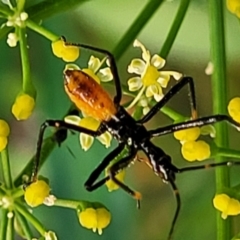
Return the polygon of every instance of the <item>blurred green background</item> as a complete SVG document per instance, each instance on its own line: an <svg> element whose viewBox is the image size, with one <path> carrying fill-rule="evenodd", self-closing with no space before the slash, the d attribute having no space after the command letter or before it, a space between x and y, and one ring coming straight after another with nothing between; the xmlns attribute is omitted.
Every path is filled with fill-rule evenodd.
<svg viewBox="0 0 240 240"><path fill-rule="evenodd" d="M112 214L112 221L109 227L105 229L102 236L80 227L75 211L61 208L41 206L33 210L33 214L39 217L47 228L56 232L59 239L118 240L126 239L151 240L165 240L169 231L176 205L171 188L160 181L146 165L139 163L128 169L126 181L132 188L141 192L143 196L140 211L136 207L136 202L122 190L109 193L105 186L94 192L90 193L85 190L83 185L92 170L116 144L107 149L96 141L90 151L84 152L78 144L78 134L70 135L61 147L55 149L39 174L49 178L53 194L60 198L92 200L101 202L107 206ZM6 43L6 38L0 40L0 100L1 118L6 119L11 124L10 149L10 156L14 177L18 174L34 153L40 124L46 119L60 119L66 112L71 103L63 91L62 72L65 64L52 55L49 41L33 32L28 31L28 38L32 77L37 90L37 99L36 110L29 120L22 122L17 122L11 114L10 110L21 85L21 66L18 48L9 48ZM64 35L68 41L86 43L112 51L128 28L144 7L148 0L115 1L100 0L85 2L73 10L59 14L43 21L43 26L60 36ZM199 115L204 116L212 114L211 81L204 71L209 61L210 52L208 12L208 1L192 1L182 26L167 60L167 65L165 69L176 70L195 78ZM177 176L176 183L180 190L182 201L182 208L175 228L174 239L179 240L190 239L194 240L215 239L216 228L215 219L215 211L212 205L212 199L215 193L214 170L185 173ZM158 53L166 37L180 1L165 1L139 34L137 38L153 53ZM239 49L240 35L239 20L226 11L227 67L228 67L229 99L240 94L239 89ZM180 153L180 144L170 135L155 140L156 144L160 146L171 155L174 162L178 167L191 165L183 160ZM127 67L133 57L139 57L141 51L131 46L117 63L123 84L128 80ZM190 114L186 89L169 103L172 108L187 116ZM155 118L148 127L171 124L170 120L160 113ZM230 128L230 143L233 148L239 149L239 135L234 129ZM239 178L237 174L238 169L231 169L233 183ZM73 158L67 149L67 145L75 153ZM240 226L236 225L235 233L240 230ZM81 63L83 67L87 66L85 61ZM237 224L237 217L233 217L235 221ZM170 85L174 84L173 80Z"/></svg>

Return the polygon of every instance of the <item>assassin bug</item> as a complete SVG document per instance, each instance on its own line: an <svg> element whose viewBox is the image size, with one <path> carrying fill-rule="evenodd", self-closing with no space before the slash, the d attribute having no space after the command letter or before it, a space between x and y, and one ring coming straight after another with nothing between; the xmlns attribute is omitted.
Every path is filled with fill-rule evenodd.
<svg viewBox="0 0 240 240"><path fill-rule="evenodd" d="M120 104L122 97L122 92L117 67L114 57L109 51L83 44L69 44L65 44L75 46L104 54L108 58L115 85L116 94L112 101L108 94L92 77L80 70L68 69L64 71L64 85L66 93L79 110L94 118L99 120L101 123L99 127L96 131L68 123L62 120L47 120L42 124L40 129L34 166L30 182L36 181L39 168L42 143L45 130L49 127L53 127L73 130L87 134L95 137L100 135L106 131L110 132L114 138L118 141L118 146L103 159L97 167L93 171L85 183L85 187L88 191L92 191L98 188L110 179L130 195L137 200L138 206L141 198L141 194L133 190L128 186L117 179L115 175L134 161L138 151L140 150L144 152L148 159L146 162L152 169L154 173L160 177L164 183L169 183L175 195L177 205L169 233L168 240L172 237L175 224L181 207L180 196L175 181L175 175L179 173L211 167L236 165L240 165L240 162L231 162L215 163L204 165L179 168L173 164L170 156L165 153L162 149L151 142L152 138L175 132L180 130L207 125L223 121L225 121L240 129L240 124L235 121L229 116L220 114L199 118L197 118L196 101L195 96L194 83L191 77L185 76L167 92L161 101L157 102L147 114L139 120L135 120ZM144 125L176 94L186 85L188 85L192 120L162 127L152 130L147 130ZM112 160L122 152L127 147L128 153L120 160L112 165L108 171L108 176L98 180L99 176L108 166Z"/></svg>

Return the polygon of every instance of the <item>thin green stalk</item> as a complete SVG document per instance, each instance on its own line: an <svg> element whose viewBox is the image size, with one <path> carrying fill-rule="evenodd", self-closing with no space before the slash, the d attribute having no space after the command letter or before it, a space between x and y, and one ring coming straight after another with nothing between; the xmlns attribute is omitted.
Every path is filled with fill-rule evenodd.
<svg viewBox="0 0 240 240"><path fill-rule="evenodd" d="M209 16L211 51L211 60L214 66L214 71L212 77L212 92L214 101L213 105L213 109L214 113L225 113L227 104L227 93L226 70L225 41L224 24L224 10L225 1L221 0L209 0ZM218 211L217 216L217 240L223 240L230 239L231 232L230 225L230 220L223 220ZM216 185L217 191L221 190L224 187L229 187L229 168L218 168L215 170L216 174ZM228 147L228 136L227 129L225 123L216 125L217 136L215 140L216 144L221 147L226 148ZM214 160L217 162L221 162L225 161L223 157L219 156Z"/></svg>
<svg viewBox="0 0 240 240"><path fill-rule="evenodd" d="M8 218L7 229L7 231L6 240L14 240L14 217L10 217L12 218Z"/></svg>
<svg viewBox="0 0 240 240"><path fill-rule="evenodd" d="M64 207L66 208L77 209L78 207L83 205L84 203L84 201L67 200L63 199L56 199L54 202L54 206Z"/></svg>
<svg viewBox="0 0 240 240"><path fill-rule="evenodd" d="M179 6L178 11L175 18L170 30L166 39L162 47L159 55L164 58L166 58L170 51L175 39L183 21L187 11L190 1L191 0L182 0Z"/></svg>
<svg viewBox="0 0 240 240"><path fill-rule="evenodd" d="M231 158L240 158L240 151L232 149L226 148L218 148L218 150L217 155L219 156Z"/></svg>
<svg viewBox="0 0 240 240"><path fill-rule="evenodd" d="M17 10L19 13L23 11L25 4L25 0L18 0L17 3Z"/></svg>
<svg viewBox="0 0 240 240"><path fill-rule="evenodd" d="M30 63L28 53L27 42L26 37L26 33L25 28L19 28L18 31L19 35L21 59L22 63L23 87L22 87L24 92L31 95L31 96L35 97L36 93L36 91L33 85L30 74Z"/></svg>
<svg viewBox="0 0 240 240"><path fill-rule="evenodd" d="M37 24L33 21L29 19L26 22L27 27L40 34L45 37L51 41L55 41L60 38L59 37L59 36L54 34L50 31L49 31L45 28L38 24Z"/></svg>
<svg viewBox="0 0 240 240"><path fill-rule="evenodd" d="M123 54L129 46L131 44L132 44L136 37L139 33L144 27L154 14L160 5L162 4L163 0L152 0L150 1L149 1L143 10L135 20L130 27L126 32L113 51L113 54L117 60L120 59Z"/></svg>
<svg viewBox="0 0 240 240"><path fill-rule="evenodd" d="M43 237L46 231L44 227L40 221L36 218L35 219L34 215L29 212L25 206L24 206L20 203L16 201L15 200L15 205L14 205L16 210L23 216L25 217L25 218Z"/></svg>
<svg viewBox="0 0 240 240"><path fill-rule="evenodd" d="M8 152L8 148L6 147L1 153L1 158L2 166L3 176L4 182L6 186L6 188L10 189L14 187L13 186L11 172L9 158Z"/></svg>
<svg viewBox="0 0 240 240"><path fill-rule="evenodd" d="M3 209L2 207L1 212L1 217L0 232L0 239L6 239L7 231L7 224L8 220L7 215L8 212L7 209Z"/></svg>
<svg viewBox="0 0 240 240"><path fill-rule="evenodd" d="M161 112L163 113L170 118L175 121L177 121L182 120L187 118L185 117L179 113L178 113L170 108L165 106L161 108Z"/></svg>
<svg viewBox="0 0 240 240"><path fill-rule="evenodd" d="M16 214L17 221L20 226L20 227L22 230L26 239L29 240L31 240L33 235L32 234L32 233L28 224L25 218L20 214L16 211L15 212L15 216Z"/></svg>

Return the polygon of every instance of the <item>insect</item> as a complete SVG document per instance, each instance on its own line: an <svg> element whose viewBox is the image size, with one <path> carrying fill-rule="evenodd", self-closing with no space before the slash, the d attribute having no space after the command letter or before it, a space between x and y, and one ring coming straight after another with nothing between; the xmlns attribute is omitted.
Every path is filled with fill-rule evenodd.
<svg viewBox="0 0 240 240"><path fill-rule="evenodd" d="M109 51L83 44L68 44L104 54L109 59L110 67L114 80L116 93L113 99L107 93L92 77L80 70L72 69L68 69L64 71L64 86L66 93L79 110L100 121L101 123L99 127L96 131L68 123L62 120L47 120L42 124L40 129L34 166L31 178L31 182L36 181L39 168L42 143L45 130L49 127L63 128L78 131L96 137L107 131L117 140L118 146L103 159L97 167L90 175L85 183L85 187L88 191L92 191L98 188L110 179L113 181L126 192L136 199L139 207L141 198L141 194L117 179L116 174L129 165L135 158L139 150L143 151L147 157L147 163L152 169L155 174L161 178L164 183L169 183L175 195L177 205L169 233L168 240L172 237L175 224L181 207L180 196L178 189L175 183L175 175L179 173L206 168L205 165L180 168L176 167L172 162L171 157L160 148L151 142L152 138L172 133L180 130L212 124L218 122L225 121L240 129L240 124L235 121L229 116L220 114L199 118L197 118L196 100L195 96L194 83L191 77L185 76L165 94L161 101L157 102L147 114L139 120L135 120L121 105L122 93L117 67L114 57ZM144 125L147 122L176 94L186 85L189 87L189 98L191 110L192 120L162 127L152 130L147 130ZM106 169L113 159L121 153L126 147L128 151L125 157L112 165L108 171L108 176L98 180L101 173ZM216 163L208 164L207 167L211 167L236 165L240 165L240 162L225 162L221 163Z"/></svg>

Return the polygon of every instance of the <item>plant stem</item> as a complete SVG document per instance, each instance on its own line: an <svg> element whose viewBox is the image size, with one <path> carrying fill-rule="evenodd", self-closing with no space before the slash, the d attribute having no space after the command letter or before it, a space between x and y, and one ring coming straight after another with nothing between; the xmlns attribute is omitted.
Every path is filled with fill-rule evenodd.
<svg viewBox="0 0 240 240"><path fill-rule="evenodd" d="M223 7L226 1L220 0L209 0L209 19L210 31L211 53L211 60L214 66L214 71L212 77L212 92L214 101L213 106L213 110L215 114L220 113L225 113L227 104L227 93L226 70L225 41L224 26L224 20ZM229 219L223 220L221 217L219 212L217 212L217 240L223 240L230 239L230 223ZM216 175L216 185L217 191L221 190L224 187L229 187L229 168L219 168L221 167L215 169ZM216 126L217 136L215 140L216 144L221 147L226 148L228 147L228 136L227 131L226 124L218 124ZM219 156L214 160L217 162L223 162L225 158Z"/></svg>
<svg viewBox="0 0 240 240"><path fill-rule="evenodd" d="M183 120L187 118L185 117L184 116L180 114L168 107L165 106L161 108L161 112L163 113L170 118L175 121Z"/></svg>
<svg viewBox="0 0 240 240"><path fill-rule="evenodd" d="M53 33L49 31L45 28L40 25L29 19L26 22L27 27L40 34L45 37L51 41L55 41L60 38L58 37L60 36L53 34Z"/></svg>
<svg viewBox="0 0 240 240"><path fill-rule="evenodd" d="M44 227L41 222L30 213L25 206L22 205L22 203L15 201L15 207L18 212L23 216L24 216L27 221L31 223L34 228L35 228L43 237L46 231Z"/></svg>
<svg viewBox="0 0 240 240"><path fill-rule="evenodd" d="M11 173L10 166L8 151L8 150L7 146L1 153L1 158L3 174L4 183L5 183L7 189L11 189L13 186Z"/></svg>
<svg viewBox="0 0 240 240"><path fill-rule="evenodd" d="M73 200L57 199L54 202L54 206L64 207L67 208L76 209L80 206L84 204L85 201L78 200L78 201Z"/></svg>
<svg viewBox="0 0 240 240"><path fill-rule="evenodd" d="M25 237L27 240L31 240L32 238L32 234L28 224L25 218L20 214L16 211L15 212L18 223L22 229Z"/></svg>
<svg viewBox="0 0 240 240"><path fill-rule="evenodd" d="M123 54L129 46L129 45L133 43L134 40L140 31L143 30L143 29L146 24L151 18L154 14L160 5L162 4L163 0L153 0L149 1L143 10L135 20L130 27L126 32L113 51L113 54L117 60L120 59Z"/></svg>
<svg viewBox="0 0 240 240"><path fill-rule="evenodd" d="M35 97L36 93L36 91L31 80L30 73L30 64L29 60L27 44L26 37L26 33L25 28L19 28L18 30L20 41L20 52L22 64L23 85L22 88L24 92L32 96L33 97Z"/></svg>
<svg viewBox="0 0 240 240"><path fill-rule="evenodd" d="M8 221L7 214L7 209L3 209L2 207L1 211L2 215L1 216L0 233L0 239L6 239L7 231L7 219Z"/></svg>
<svg viewBox="0 0 240 240"><path fill-rule="evenodd" d="M18 0L17 3L17 9L19 13L23 11L25 4L25 0Z"/></svg>
<svg viewBox="0 0 240 240"><path fill-rule="evenodd" d="M226 148L218 148L217 156L218 154L218 156L222 156L232 158L240 158L240 151L232 149Z"/></svg>
<svg viewBox="0 0 240 240"><path fill-rule="evenodd" d="M159 55L164 58L165 58L168 56L169 52L170 51L175 39L183 21L189 5L190 1L191 0L182 0L180 4L179 8L173 23L166 39L162 47Z"/></svg>
<svg viewBox="0 0 240 240"><path fill-rule="evenodd" d="M14 224L13 226L14 221L14 217L10 217L12 218L8 218L7 229L7 231L6 240L14 240Z"/></svg>

